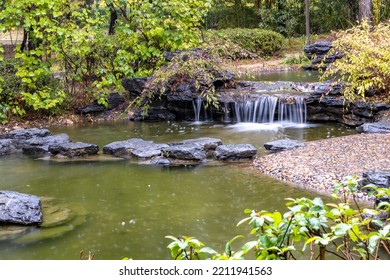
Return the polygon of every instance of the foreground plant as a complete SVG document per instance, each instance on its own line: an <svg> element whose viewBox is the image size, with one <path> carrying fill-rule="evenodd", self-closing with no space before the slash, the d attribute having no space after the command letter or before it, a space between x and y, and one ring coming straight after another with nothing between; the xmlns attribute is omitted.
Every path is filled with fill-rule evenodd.
<svg viewBox="0 0 390 280"><path fill-rule="evenodd" d="M243 259L247 256L260 260L271 260L278 259L283 260L294 259L308 251L308 258L312 260L317 259L337 258L347 260L375 260L380 259L382 254L390 256L390 205L388 201L390 194L390 189L381 188L371 185L365 186L361 189L369 190L368 195L377 200L373 209L366 208L362 209L357 202L356 196L359 189L359 181L354 177L347 177L334 188L333 198L338 200L334 203L324 203L321 198L308 199L303 197L298 199L288 198L286 205L289 210L283 213L278 211L272 212L247 209L245 211L249 216L240 221L237 226L247 223L252 226L250 235L256 237L247 242L236 251L232 251L231 246L234 241L245 236L237 236L227 243L225 252L219 253L211 248L207 247L197 239L185 237L167 237L174 240L168 247L174 259Z"/></svg>

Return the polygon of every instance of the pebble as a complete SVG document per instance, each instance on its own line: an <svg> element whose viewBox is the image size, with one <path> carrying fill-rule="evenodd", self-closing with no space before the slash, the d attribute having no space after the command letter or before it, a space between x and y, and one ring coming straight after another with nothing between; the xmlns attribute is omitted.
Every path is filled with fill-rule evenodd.
<svg viewBox="0 0 390 280"><path fill-rule="evenodd" d="M363 172L374 169L390 169L390 134L357 134L353 135L333 138L314 141L306 142L304 147L299 147L293 150L288 150L273 154L257 157L254 161L254 165L258 171L279 180L285 181L306 188L331 192L336 182L340 182L347 176L357 175L360 179ZM362 194L358 197L362 199L367 199L367 195Z"/></svg>

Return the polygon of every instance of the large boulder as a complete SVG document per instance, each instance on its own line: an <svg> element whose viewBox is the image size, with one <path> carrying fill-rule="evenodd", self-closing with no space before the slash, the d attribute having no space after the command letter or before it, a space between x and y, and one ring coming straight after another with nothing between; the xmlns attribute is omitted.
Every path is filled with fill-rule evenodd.
<svg viewBox="0 0 390 280"><path fill-rule="evenodd" d="M99 149L98 145L88 143L80 142L73 143L71 142L69 143L60 143L54 144L49 146L49 152L54 155L58 155L63 156L70 158L82 157L91 155L95 155L98 153Z"/></svg>
<svg viewBox="0 0 390 280"><path fill-rule="evenodd" d="M301 141L297 140L285 139L279 139L281 140L277 140L264 143L264 145L265 149L270 151L273 152L278 152L286 150L290 150L295 149L295 148L304 146L304 145Z"/></svg>
<svg viewBox="0 0 390 280"><path fill-rule="evenodd" d="M226 160L230 161L243 160L248 160L253 159L256 154L257 154L257 150L253 145L249 144L232 144L228 145L221 145L216 148L215 153L215 157L219 160Z"/></svg>
<svg viewBox="0 0 390 280"><path fill-rule="evenodd" d="M41 201L38 197L33 195L20 193L12 191L0 191L0 223L13 224L31 225L38 224L42 222L42 216Z"/></svg>

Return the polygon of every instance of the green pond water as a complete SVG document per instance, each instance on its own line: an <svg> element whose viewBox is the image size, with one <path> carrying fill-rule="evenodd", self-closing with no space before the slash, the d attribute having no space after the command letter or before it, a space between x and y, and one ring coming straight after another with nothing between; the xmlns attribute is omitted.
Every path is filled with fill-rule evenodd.
<svg viewBox="0 0 390 280"><path fill-rule="evenodd" d="M319 194L285 184L260 174L253 169L250 163L214 163L191 167L177 167L167 168L142 164L129 160L107 160L101 155L96 159L63 162L35 159L18 154L0 157L0 189L4 189L33 194L41 197L54 199L54 204L67 210L68 218L66 222L56 226L38 228L14 238L0 238L0 259L35 259L78 259L81 250L94 252L95 259L116 260L125 257L136 259L170 259L170 251L166 248L170 242L165 235L182 235L193 236L219 251L223 251L224 244L237 234L249 233L250 229L246 224L236 228L237 222L246 216L242 211L247 208L285 211L285 197L315 197ZM224 144L250 143L257 147L259 156L265 155L264 142L288 137L292 139L307 141L354 134L356 130L337 125L324 124L318 125L258 124L176 123L121 122L57 128L48 128L54 133L67 133L74 142L80 141L98 144L100 148L109 143L136 137L161 143L201 137L211 137L220 138Z"/></svg>
<svg viewBox="0 0 390 280"><path fill-rule="evenodd" d="M297 71L282 71L267 73L259 73L243 74L238 78L243 80L260 81L264 81L262 80L273 82L280 81L303 82L301 81L308 82L319 82L321 74L317 71L309 71L299 70Z"/></svg>

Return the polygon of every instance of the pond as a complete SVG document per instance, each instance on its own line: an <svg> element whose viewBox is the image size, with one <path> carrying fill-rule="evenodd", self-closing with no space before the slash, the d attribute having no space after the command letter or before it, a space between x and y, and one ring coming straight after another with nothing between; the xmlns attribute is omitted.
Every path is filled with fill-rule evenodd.
<svg viewBox="0 0 390 280"><path fill-rule="evenodd" d="M131 160L106 160L100 155L97 160L60 162L36 159L19 154L0 157L0 188L31 194L52 199L72 212L72 216L66 224L58 227L36 229L33 233L17 238L0 241L0 259L35 259L78 259L81 250L94 252L95 259L116 260L126 257L137 259L170 259L169 242L165 235L182 235L193 236L222 253L226 242L236 235L250 232L249 226L243 225L236 227L237 222L247 216L242 212L245 208L285 211L285 197L314 197L318 194L291 186L257 173L249 163L229 163L207 164L194 167L163 167L143 165ZM354 134L356 130L333 124L306 124L294 125L282 123L262 124L242 124L171 122L120 122L92 124L72 127L48 128L54 133L67 133L74 142L80 141L98 144L101 150L103 146L114 141L136 138L162 143L202 137L220 138L224 144L250 143L257 147L259 157L267 153L263 147L264 142L287 137L306 141Z"/></svg>
<svg viewBox="0 0 390 280"><path fill-rule="evenodd" d="M319 82L321 74L317 71L301 70L297 70L295 71L280 71L267 73L267 72L262 73L262 72L258 73L242 74L238 78L242 80L259 81L266 81L273 82L280 81L303 82Z"/></svg>

